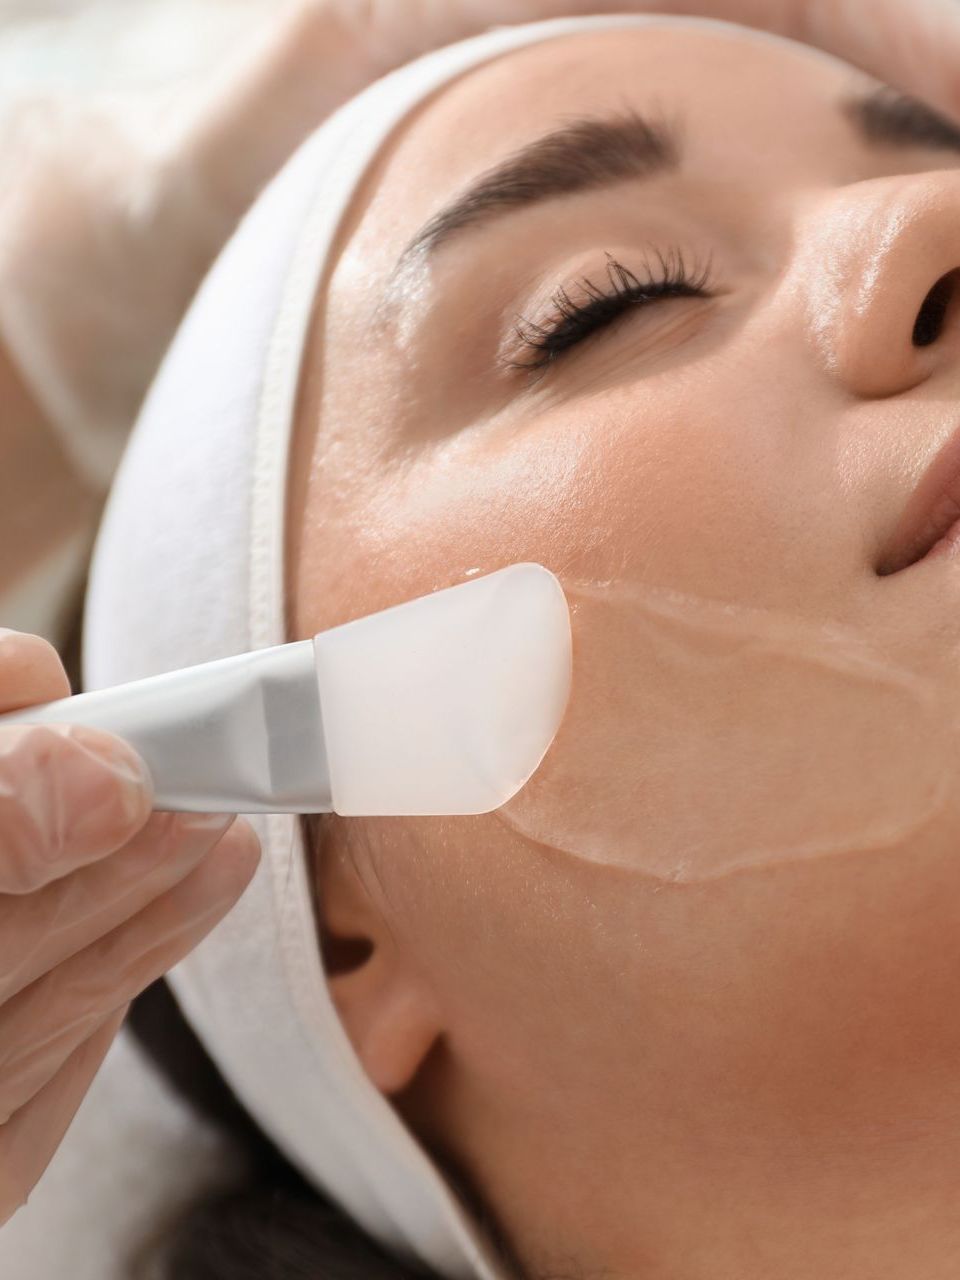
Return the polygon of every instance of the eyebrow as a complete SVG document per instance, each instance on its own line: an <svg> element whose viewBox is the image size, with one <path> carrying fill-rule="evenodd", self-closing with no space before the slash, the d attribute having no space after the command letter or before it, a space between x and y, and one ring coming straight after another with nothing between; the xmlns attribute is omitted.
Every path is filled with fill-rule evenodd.
<svg viewBox="0 0 960 1280"><path fill-rule="evenodd" d="M422 260L467 228L487 224L506 213L564 196L678 171L682 161L681 128L661 115L647 118L630 107L609 117L581 117L532 141L486 171L426 221L403 250L390 276L391 283L413 259ZM960 127L928 104L883 84L878 88L841 99L837 105L864 144L871 148L901 148L927 146L960 151Z"/></svg>
<svg viewBox="0 0 960 1280"><path fill-rule="evenodd" d="M631 108L609 117L580 117L534 140L489 169L426 222L402 251L393 273L400 271L412 258L424 258L463 229L485 223L506 212L559 197L677 170L680 164L679 128L663 119L644 117Z"/></svg>
<svg viewBox="0 0 960 1280"><path fill-rule="evenodd" d="M870 147L903 148L923 146L960 151L960 126L923 101L884 84L873 91L841 100L840 108L854 126L861 140Z"/></svg>

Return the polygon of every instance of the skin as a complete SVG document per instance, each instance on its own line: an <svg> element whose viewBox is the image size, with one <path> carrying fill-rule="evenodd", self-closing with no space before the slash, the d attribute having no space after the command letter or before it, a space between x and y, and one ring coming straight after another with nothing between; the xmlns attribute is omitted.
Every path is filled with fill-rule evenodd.
<svg viewBox="0 0 960 1280"><path fill-rule="evenodd" d="M878 559L923 468L955 427L957 312L931 346L911 345L912 322L928 290L960 257L960 172L950 152L867 150L832 105L839 95L874 84L863 74L794 46L668 27L575 36L511 54L464 76L406 119L356 195L315 310L298 407L290 519L291 639L518 560L537 560L557 572L665 587L879 634L898 660L916 671L960 640L958 561L940 560L880 577ZM705 883L663 886L628 866L597 865L535 844L494 818L325 820L315 876L332 997L367 1073L422 1138L478 1189L527 1272L696 1280L954 1278L960 1249L960 1029L955 988L960 962L960 815L956 810L872 856L771 864ZM690 156L684 171L519 212L466 236L408 284L388 322L375 319L378 296L405 242L465 181L574 113L623 109L683 114ZM516 313L532 317L550 289L586 275L602 284L606 249L641 271L650 244L712 259L717 298L667 301L588 339L533 384L495 364ZM797 678L784 717L802 717L809 692ZM609 768L627 773L642 762L611 752ZM895 714L877 731L896 736Z"/></svg>

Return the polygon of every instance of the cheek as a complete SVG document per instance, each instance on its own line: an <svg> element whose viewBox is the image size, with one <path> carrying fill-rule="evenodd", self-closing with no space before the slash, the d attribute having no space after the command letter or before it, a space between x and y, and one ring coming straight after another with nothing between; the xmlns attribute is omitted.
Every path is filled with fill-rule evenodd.
<svg viewBox="0 0 960 1280"><path fill-rule="evenodd" d="M648 1051L656 1055L672 1096L685 1094L704 1139L735 1127L748 1151L790 1142L835 1154L849 1142L875 1136L879 1124L893 1135L901 1123L905 1136L928 1109L931 1088L954 1108L960 1099L956 1065L960 1051L960 1021L953 1014L960 949L955 843L941 833L913 846L909 860L900 853L876 854L867 868L856 858L757 872L692 895L680 889L661 899L658 932L648 940L665 967L664 994L672 988L684 1003L659 1000L653 1007ZM702 1098L710 1098L709 1116L702 1115Z"/></svg>
<svg viewBox="0 0 960 1280"><path fill-rule="evenodd" d="M749 600L765 582L783 583L782 565L798 496L794 486L789 508L781 488L790 465L776 455L769 433L743 415L715 409L730 399L713 381L710 396L673 380L670 398L656 386L625 388L537 412L528 410L523 421L505 414L403 457L357 453L349 473L363 480L335 510L332 523L341 525L346 535L338 539L338 561L354 584L353 613L363 612L459 581L469 571L489 571L514 561L533 559L560 573L594 575L615 574L707 593L728 592ZM332 480L321 483L329 496L316 499L330 509ZM785 536L778 546L778 516ZM329 550L317 552L329 564Z"/></svg>
<svg viewBox="0 0 960 1280"><path fill-rule="evenodd" d="M370 825L377 878L397 937L430 977L439 999L451 1054L477 1090L495 1102L507 1097L524 1116L543 1115L559 1099L619 1099L611 1111L595 1100L590 1123L622 1125L624 1099L639 1099L649 1132L680 1135L720 1155L734 1133L745 1154L796 1142L797 1150L835 1149L901 1117L906 1132L929 1102L930 1087L960 1093L955 1065L960 1055L960 1021L952 1015L960 953L960 912L955 852L949 840L929 841L907 859L878 856L867 872L857 859L754 872L709 886L667 888L612 869L587 866L510 840L486 818L449 820L381 820Z"/></svg>

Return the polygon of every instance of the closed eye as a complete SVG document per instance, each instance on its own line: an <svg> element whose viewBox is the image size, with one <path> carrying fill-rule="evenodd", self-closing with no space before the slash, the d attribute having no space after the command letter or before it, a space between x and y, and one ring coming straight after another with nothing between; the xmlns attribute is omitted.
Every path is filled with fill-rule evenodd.
<svg viewBox="0 0 960 1280"><path fill-rule="evenodd" d="M515 330L521 358L506 361L507 367L529 371L542 370L572 348L611 323L631 309L647 307L668 298L713 297L709 260L704 267L688 266L680 249L672 249L665 255L657 251L658 268L648 268L643 280L607 252L607 285L598 286L585 277L578 283L575 297L567 287L559 287L552 296L553 313L545 319L537 321L519 317Z"/></svg>

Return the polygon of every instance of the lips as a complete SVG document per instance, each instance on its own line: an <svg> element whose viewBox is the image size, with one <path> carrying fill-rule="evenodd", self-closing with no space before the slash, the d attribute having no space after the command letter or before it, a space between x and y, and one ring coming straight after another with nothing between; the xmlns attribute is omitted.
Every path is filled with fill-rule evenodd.
<svg viewBox="0 0 960 1280"><path fill-rule="evenodd" d="M960 428L958 428L937 454L909 499L877 571L880 576L896 573L924 558L960 517Z"/></svg>

